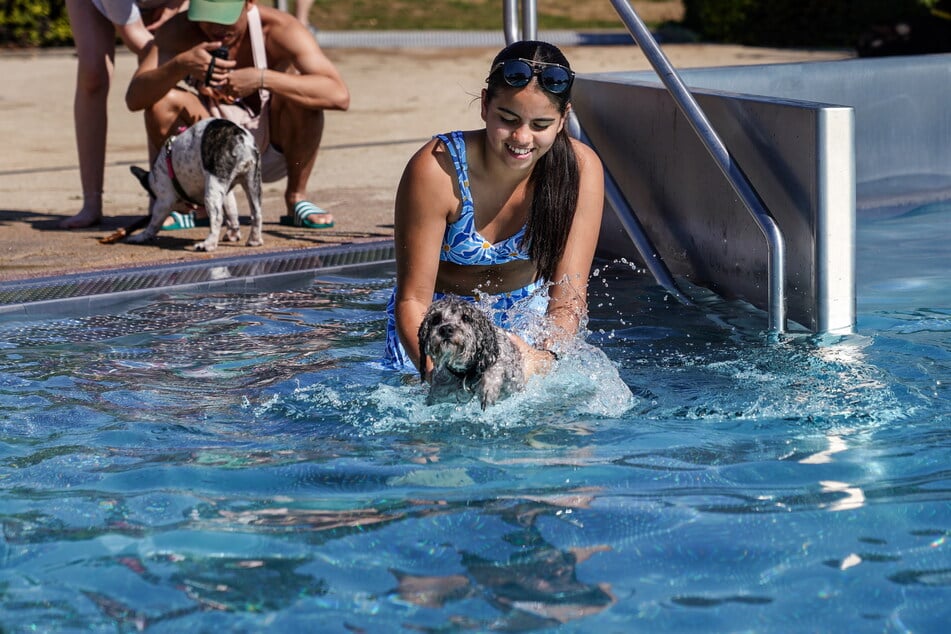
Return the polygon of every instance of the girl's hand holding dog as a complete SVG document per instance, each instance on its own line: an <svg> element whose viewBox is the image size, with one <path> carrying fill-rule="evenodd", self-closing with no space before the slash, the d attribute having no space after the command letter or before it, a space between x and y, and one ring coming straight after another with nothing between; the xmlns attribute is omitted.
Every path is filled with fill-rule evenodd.
<svg viewBox="0 0 951 634"><path fill-rule="evenodd" d="M554 361L557 360L557 355L553 352L547 349L541 349L533 347L516 334L512 333L508 333L510 338L519 350L523 361L525 377L529 377L536 374L546 374L551 371Z"/></svg>

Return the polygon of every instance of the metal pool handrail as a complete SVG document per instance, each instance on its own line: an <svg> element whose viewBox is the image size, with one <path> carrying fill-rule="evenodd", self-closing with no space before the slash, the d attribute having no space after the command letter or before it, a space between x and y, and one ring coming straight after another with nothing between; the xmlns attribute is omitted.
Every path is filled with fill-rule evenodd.
<svg viewBox="0 0 951 634"><path fill-rule="evenodd" d="M746 176L738 166L672 65L663 53L644 23L629 4L622 0L610 0L628 30L642 50L675 102L751 214L766 239L768 248L768 302L769 326L771 331L784 332L786 325L785 278L785 241L779 227L765 208Z"/></svg>

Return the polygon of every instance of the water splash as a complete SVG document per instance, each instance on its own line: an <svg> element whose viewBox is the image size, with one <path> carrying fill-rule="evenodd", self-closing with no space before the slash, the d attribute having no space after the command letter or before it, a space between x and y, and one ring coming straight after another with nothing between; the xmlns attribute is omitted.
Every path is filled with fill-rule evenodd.
<svg viewBox="0 0 951 634"><path fill-rule="evenodd" d="M392 385L384 384L374 388L360 406L369 405L374 415L366 428L371 434L435 424L456 426L474 424L487 433L537 425L542 422L554 423L582 419L620 417L634 405L636 399L621 378L614 363L598 348L579 341L560 357L549 375L532 378L524 391L502 400L483 411L476 399L464 404L441 403L430 406L425 405L427 387L420 383ZM354 424L364 425L368 422L367 410L350 411L347 416Z"/></svg>

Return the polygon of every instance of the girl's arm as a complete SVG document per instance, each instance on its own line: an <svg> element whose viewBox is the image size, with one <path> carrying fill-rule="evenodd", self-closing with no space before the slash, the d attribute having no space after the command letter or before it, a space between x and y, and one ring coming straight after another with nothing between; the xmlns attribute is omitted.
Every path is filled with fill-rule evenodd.
<svg viewBox="0 0 951 634"><path fill-rule="evenodd" d="M116 25L117 32L127 47L140 61L153 43L153 35L145 26L141 19L131 23L122 25Z"/></svg>
<svg viewBox="0 0 951 634"><path fill-rule="evenodd" d="M439 256L448 218L457 205L451 173L452 167L444 164L448 158L440 140L434 139L416 153L405 168L396 196L394 238L397 268L397 290L395 308L397 330L402 344L416 366L420 367L420 354L417 334L424 315L432 301L439 264ZM420 368L427 374L431 367Z"/></svg>

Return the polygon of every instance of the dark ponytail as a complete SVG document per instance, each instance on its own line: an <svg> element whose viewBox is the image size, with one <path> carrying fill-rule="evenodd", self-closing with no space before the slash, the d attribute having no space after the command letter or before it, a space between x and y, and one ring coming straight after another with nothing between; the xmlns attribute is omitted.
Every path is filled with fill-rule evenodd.
<svg viewBox="0 0 951 634"><path fill-rule="evenodd" d="M579 171L576 158L566 127L559 132L554 144L536 166L530 179L533 186L533 196L526 233L530 256L537 264L541 278L550 281L559 281L552 279L555 269L563 254L577 205L579 185Z"/></svg>
<svg viewBox="0 0 951 634"><path fill-rule="evenodd" d="M563 254L576 209L580 184L580 179L577 161L566 124L558 134L552 147L537 163L530 178L533 194L526 230L529 255L538 268L540 277L548 281L559 281L552 279L555 269ZM520 41L512 44L501 51L493 61L492 68L496 69L488 78L487 96L489 100L501 89L508 88L501 76L500 62L520 58L561 65L570 68L567 60L558 48L548 43L535 41ZM560 94L545 93L552 101L562 115L566 114L570 100L570 90Z"/></svg>

